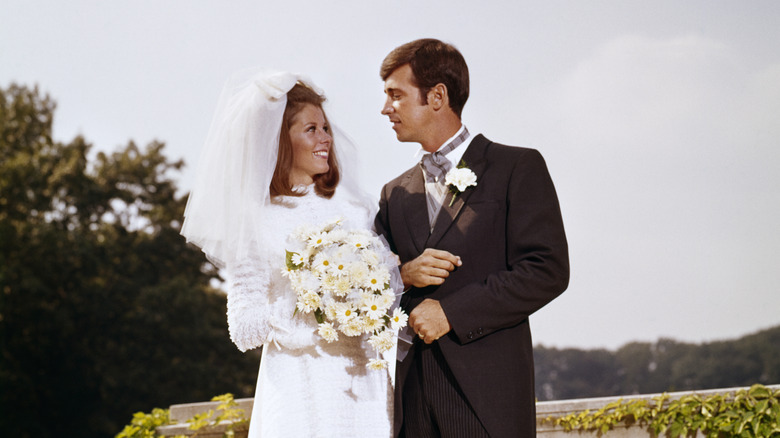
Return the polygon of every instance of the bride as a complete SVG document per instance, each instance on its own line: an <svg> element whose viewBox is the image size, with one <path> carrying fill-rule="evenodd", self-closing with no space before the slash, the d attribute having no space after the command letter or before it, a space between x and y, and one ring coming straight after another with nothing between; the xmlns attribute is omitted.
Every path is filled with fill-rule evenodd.
<svg viewBox="0 0 780 438"><path fill-rule="evenodd" d="M228 285L228 318L230 337L241 351L262 346L262 356L248 437L387 437L391 435L393 390L390 377L394 363L394 351L387 352L388 362L379 361L364 336L341 336L333 343L320 336L314 314L298 311L296 294L285 274L286 252L294 243L290 238L299 226L314 226L340 216L343 229L351 230L371 229L374 202L360 191L350 163L356 153L348 139L333 129L323 110L324 98L311 82L296 74L259 72L229 81L220 99L202 155L197 180L186 209L182 235L202 249L213 263L225 269ZM390 370L375 365L390 362Z"/></svg>

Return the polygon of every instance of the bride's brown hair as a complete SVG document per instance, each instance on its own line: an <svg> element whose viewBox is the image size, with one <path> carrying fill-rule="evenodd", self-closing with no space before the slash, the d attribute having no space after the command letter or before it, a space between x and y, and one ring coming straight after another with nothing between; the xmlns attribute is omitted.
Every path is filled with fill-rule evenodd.
<svg viewBox="0 0 780 438"><path fill-rule="evenodd" d="M293 163L293 152L292 143L289 131L294 117L308 104L313 105L321 110L328 126L330 125L322 105L326 99L302 82L298 82L287 94L287 102L283 116L281 127L277 162L270 185L270 196L303 196L301 192L295 191L290 183L290 174ZM313 176L314 190L318 195L328 198L332 198L340 179L340 174L336 154L335 145L332 141L328 160L329 170L325 173Z"/></svg>

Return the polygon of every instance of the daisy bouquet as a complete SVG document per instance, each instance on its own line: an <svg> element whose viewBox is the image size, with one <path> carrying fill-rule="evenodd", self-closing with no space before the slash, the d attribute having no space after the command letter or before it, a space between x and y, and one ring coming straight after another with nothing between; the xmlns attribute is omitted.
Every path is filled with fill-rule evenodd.
<svg viewBox="0 0 780 438"><path fill-rule="evenodd" d="M351 337L369 335L368 342L378 355L366 365L374 370L387 368L387 361L381 359L381 354L393 348L398 330L406 326L408 317L397 305L393 284L400 280L392 278L396 260L378 236L367 230L343 230L341 219L336 219L319 226L302 226L293 232L291 239L300 249L296 251L286 250L286 263L283 274L289 278L293 289L297 295L296 312L313 313L318 325L318 335L328 342L338 341L340 335Z"/></svg>

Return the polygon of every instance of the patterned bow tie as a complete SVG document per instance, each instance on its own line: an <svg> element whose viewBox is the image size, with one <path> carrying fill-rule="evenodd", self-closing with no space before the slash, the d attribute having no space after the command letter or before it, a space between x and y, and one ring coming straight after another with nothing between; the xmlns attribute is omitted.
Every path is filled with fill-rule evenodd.
<svg viewBox="0 0 780 438"><path fill-rule="evenodd" d="M434 153L426 154L422 157L420 164L424 168L426 177L429 182L439 182L446 173L452 168L452 164L446 157L446 155L464 142L469 135L468 130L464 127L463 132L446 145Z"/></svg>

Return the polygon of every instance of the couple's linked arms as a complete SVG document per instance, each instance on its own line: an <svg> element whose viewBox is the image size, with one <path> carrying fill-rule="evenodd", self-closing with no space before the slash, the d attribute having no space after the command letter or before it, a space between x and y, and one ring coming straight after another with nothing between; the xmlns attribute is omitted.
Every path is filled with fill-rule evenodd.
<svg viewBox="0 0 780 438"><path fill-rule="evenodd" d="M420 288L432 285L441 285L455 268L462 265L461 258L446 251L431 248L427 248L420 256L402 265L400 270L405 289L411 286ZM451 325L439 302L432 299L426 299L413 309L409 316L408 324L425 343L429 344L443 336L451 330Z"/></svg>

